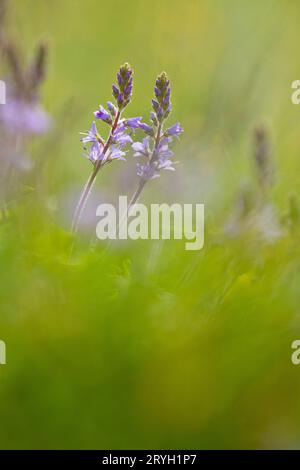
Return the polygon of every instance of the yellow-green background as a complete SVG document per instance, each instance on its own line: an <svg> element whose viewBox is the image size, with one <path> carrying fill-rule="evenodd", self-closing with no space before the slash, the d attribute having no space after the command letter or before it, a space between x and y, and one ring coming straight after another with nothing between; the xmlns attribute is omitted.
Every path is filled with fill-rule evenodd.
<svg viewBox="0 0 300 470"><path fill-rule="evenodd" d="M299 230L270 245L246 233L231 241L222 234L222 226L233 209L233 198L244 180L255 186L251 152L252 127L264 123L270 131L277 181L270 195L280 217L287 210L289 194L300 192L300 108L291 103L291 82L300 78L299 30L300 6L297 0L118 0L12 0L8 25L9 33L30 58L38 38L47 40L50 50L48 72L41 99L55 122L50 138L35 139L31 149L37 163L47 159L36 190L34 183L17 204L8 223L0 226L0 336L7 344L7 366L0 366L0 448L292 448L300 446L300 368L291 364L291 342L300 337L299 285L300 275ZM143 199L206 203L206 242L202 252L186 252L181 242L128 242L104 252L105 243L92 250L85 239L76 248L76 257L70 262L69 253L72 240L68 231L69 220L62 209L66 197L85 183L91 165L83 158L78 133L88 128L96 107L110 98L111 85L119 65L128 60L135 69L134 96L127 115L148 115L155 76L163 69L171 76L173 111L170 122L180 121L186 132L176 147L177 175L167 173L146 188ZM129 164L116 163L105 170L97 183L102 198L116 197L121 192L132 193L136 182L133 159L129 156Z"/></svg>

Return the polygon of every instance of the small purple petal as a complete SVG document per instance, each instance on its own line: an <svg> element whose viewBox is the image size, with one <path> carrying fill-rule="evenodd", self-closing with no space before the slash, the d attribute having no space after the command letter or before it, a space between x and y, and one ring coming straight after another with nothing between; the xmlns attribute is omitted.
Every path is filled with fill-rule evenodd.
<svg viewBox="0 0 300 470"><path fill-rule="evenodd" d="M126 155L126 153L121 150L117 147L116 146L112 146L111 149L108 159L111 160L121 160L125 161L124 155Z"/></svg>
<svg viewBox="0 0 300 470"><path fill-rule="evenodd" d="M84 137L80 138L83 143L96 142L99 140L97 139L98 133L95 122L93 122L91 127L89 131L87 133L83 133Z"/></svg>
<svg viewBox="0 0 300 470"><path fill-rule="evenodd" d="M11 99L7 101L6 105L0 106L0 121L5 127L8 132L12 134L18 133L23 134L42 134L48 131L51 124L51 120L48 115L39 104L25 101L18 99Z"/></svg>
<svg viewBox="0 0 300 470"><path fill-rule="evenodd" d="M117 102L120 107L123 103L124 99L124 97L122 93L121 93L120 93L117 98Z"/></svg>
<svg viewBox="0 0 300 470"><path fill-rule="evenodd" d="M126 87L124 91L125 96L126 95L130 95L132 92L132 82L130 82Z"/></svg>
<svg viewBox="0 0 300 470"><path fill-rule="evenodd" d="M99 160L101 160L103 159L103 155L102 151L103 147L97 142L96 142L90 147L89 151L86 155L89 160L94 163Z"/></svg>
<svg viewBox="0 0 300 470"><path fill-rule="evenodd" d="M127 134L117 134L114 139L114 141L120 148L124 148L127 144L132 144L132 138Z"/></svg>
<svg viewBox="0 0 300 470"><path fill-rule="evenodd" d="M143 142L136 142L132 144L132 147L135 152L134 156L137 157L144 157L149 158L151 154L151 152L149 142L149 137L145 137L147 138L143 139Z"/></svg>
<svg viewBox="0 0 300 470"><path fill-rule="evenodd" d="M157 118L160 119L162 118L163 114L164 113L162 108L160 106L157 111Z"/></svg>
<svg viewBox="0 0 300 470"><path fill-rule="evenodd" d="M159 90L156 86L154 89L155 95L158 99L159 98L161 94L161 90Z"/></svg>
<svg viewBox="0 0 300 470"><path fill-rule="evenodd" d="M147 134L151 136L154 136L154 131L152 127L145 123L140 123L139 126L139 128L145 132Z"/></svg>
<svg viewBox="0 0 300 470"><path fill-rule="evenodd" d="M112 87L113 96L114 96L116 100L119 95L119 90L117 86L113 84Z"/></svg>
<svg viewBox="0 0 300 470"><path fill-rule="evenodd" d="M132 129L136 129L139 128L140 122L142 118L140 117L133 117L135 118L130 118L125 120L124 123L124 125Z"/></svg>
<svg viewBox="0 0 300 470"><path fill-rule="evenodd" d="M117 80L120 87L121 89L123 82L123 80L120 73L118 71L117 76Z"/></svg>
<svg viewBox="0 0 300 470"><path fill-rule="evenodd" d="M159 104L156 100L152 99L152 105L155 112L158 112L159 108Z"/></svg>
<svg viewBox="0 0 300 470"><path fill-rule="evenodd" d="M170 136L179 136L182 132L183 134L183 129L181 128L179 123L177 123L173 125L165 131L165 135Z"/></svg>
<svg viewBox="0 0 300 470"><path fill-rule="evenodd" d="M157 171L155 166L151 164L147 163L148 164L137 164L137 174L141 179L146 180L150 180L156 178L157 178L160 176L158 171Z"/></svg>
<svg viewBox="0 0 300 470"><path fill-rule="evenodd" d="M153 112L150 113L150 118L154 125L157 126L158 124L157 118L155 113Z"/></svg>
<svg viewBox="0 0 300 470"><path fill-rule="evenodd" d="M107 103L107 107L111 115L114 116L116 115L117 109L114 105L114 104L109 101Z"/></svg>
<svg viewBox="0 0 300 470"><path fill-rule="evenodd" d="M112 124L112 119L110 114L106 111L102 105L100 105L98 110L94 112L94 114L96 118L101 120L109 124Z"/></svg>

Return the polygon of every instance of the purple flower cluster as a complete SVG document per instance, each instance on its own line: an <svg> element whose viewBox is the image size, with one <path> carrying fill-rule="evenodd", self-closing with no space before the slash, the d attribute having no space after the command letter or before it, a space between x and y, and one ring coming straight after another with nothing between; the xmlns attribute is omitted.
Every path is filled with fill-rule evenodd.
<svg viewBox="0 0 300 470"><path fill-rule="evenodd" d="M6 105L0 108L0 123L8 134L17 134L21 136L39 134L47 132L51 124L51 119L42 106L39 99L39 89L45 77L45 73L47 54L48 49L44 43L40 43L32 61L28 66L24 67L22 57L14 44L7 40L1 44L5 58L9 66L10 74L7 79L7 90Z"/></svg>
<svg viewBox="0 0 300 470"><path fill-rule="evenodd" d="M174 171L173 162L170 158L174 155L169 146L170 138L166 137L161 139L155 151L154 150L153 146L151 146L150 137L145 137L142 142L137 142L132 144L132 147L135 153L134 154L135 157L145 157L147 161L143 164L139 163L137 165L137 173L139 177L145 180L153 179L159 177L160 170L169 170Z"/></svg>
<svg viewBox="0 0 300 470"><path fill-rule="evenodd" d="M145 123L139 123L140 129L147 135L142 142L136 142L132 144L135 157L143 157L146 159L145 163L137 163L137 173L143 182L159 177L161 170L169 170L174 171L173 162L171 159L174 155L172 151L169 147L175 137L177 137L184 131L178 122L165 130L163 128L163 124L165 120L171 112L171 106L170 95L171 97L170 83L165 72L157 77L154 89L155 99L152 100L152 106L153 110L150 115L152 126Z"/></svg>
<svg viewBox="0 0 300 470"><path fill-rule="evenodd" d="M18 99L8 97L6 105L0 108L0 121L4 126L7 132L8 133L13 135L17 134L21 135L30 134L32 135L37 134L42 134L48 131L51 124L51 119L39 103Z"/></svg>
<svg viewBox="0 0 300 470"><path fill-rule="evenodd" d="M133 70L128 63L125 63L120 69L117 76L118 87L113 83L112 88L113 95L116 100L119 110L124 109L128 105L130 101L132 96L133 76Z"/></svg>
<svg viewBox="0 0 300 470"><path fill-rule="evenodd" d="M113 133L110 140L110 145L108 146L98 132L95 121L92 125L90 129L87 133L83 133L84 137L80 138L83 144L91 144L88 150L85 146L86 151L85 156L94 164L99 161L103 163L110 162L113 160L125 160L125 156L128 150L127 146L133 143L132 136L127 132L131 129L124 124L124 120L120 120Z"/></svg>
<svg viewBox="0 0 300 470"><path fill-rule="evenodd" d="M137 200L142 189L148 180L159 177L161 170L174 170L172 158L173 154L170 145L175 137L179 136L183 131L178 122L165 130L162 125L172 110L170 98L171 94L170 83L165 72L158 76L154 89L155 97L152 101L153 110L150 115L151 124L143 123L141 117L127 118L121 117L123 111L130 102L132 97L133 71L129 64L125 63L117 74L117 85L112 85L112 93L116 104L108 101L106 107L100 106L94 113L94 117L110 127L108 138L104 140L99 133L95 121L90 129L81 139L86 151L85 155L92 163L94 168L82 193L74 215L72 229L76 231L82 212L90 192L93 183L99 171L105 164L115 160L124 160L128 147L132 147L135 157L143 157L146 162L137 164L137 173L140 179L139 187L132 200L132 204ZM132 135L137 129L147 135L142 142L133 142Z"/></svg>
<svg viewBox="0 0 300 470"><path fill-rule="evenodd" d="M134 143L130 134L135 130L139 128L141 119L140 117L121 119L121 112L130 102L132 95L132 82L133 70L126 62L120 69L117 75L117 80L119 88L113 84L113 95L116 100L116 105L108 100L106 109L101 104L94 114L95 118L109 125L111 129L107 142L101 137L94 122L89 130L81 140L84 144L90 144L88 149L86 148L85 156L94 164L102 164L110 162L113 160L125 160L126 151L127 146Z"/></svg>

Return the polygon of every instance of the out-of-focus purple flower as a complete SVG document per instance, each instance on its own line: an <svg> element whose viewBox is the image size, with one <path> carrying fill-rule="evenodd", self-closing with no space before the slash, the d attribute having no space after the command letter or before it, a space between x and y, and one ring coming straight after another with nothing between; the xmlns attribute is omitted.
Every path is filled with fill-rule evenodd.
<svg viewBox="0 0 300 470"><path fill-rule="evenodd" d="M165 133L166 136L179 136L182 132L183 134L183 129L181 127L179 123L177 123L173 125L166 130Z"/></svg>
<svg viewBox="0 0 300 470"><path fill-rule="evenodd" d="M102 105L100 105L98 110L94 112L94 116L98 119L99 119L109 124L110 126L112 123L112 118L111 116L105 109Z"/></svg>
<svg viewBox="0 0 300 470"><path fill-rule="evenodd" d="M48 115L38 103L12 98L13 99L8 99L6 105L0 108L0 121L5 127L8 133L15 134L17 133L22 134L41 134L46 133L49 129L52 121Z"/></svg>
<svg viewBox="0 0 300 470"><path fill-rule="evenodd" d="M133 70L128 63L125 63L120 69L117 75L117 79L118 85L113 84L112 89L113 95L117 102L119 110L124 109L129 103L131 99L132 95L133 74Z"/></svg>

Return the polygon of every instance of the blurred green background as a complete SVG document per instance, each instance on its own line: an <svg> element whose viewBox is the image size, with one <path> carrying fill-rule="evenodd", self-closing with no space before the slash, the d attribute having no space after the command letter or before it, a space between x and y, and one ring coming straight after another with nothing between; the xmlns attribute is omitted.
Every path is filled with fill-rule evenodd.
<svg viewBox="0 0 300 470"><path fill-rule="evenodd" d="M300 337L300 315L299 306L300 258L297 206L300 187L300 108L291 104L291 82L300 78L299 32L300 6L297 0L151 0L110 0L12 0L8 18L8 31L29 58L39 38L49 42L50 56L47 77L42 93L43 104L55 122L50 135L31 142L31 154L43 170L14 206L7 223L0 224L0 336L7 344L7 366L0 366L0 448L64 448L81 449L186 448L300 448L300 368L291 363L291 342ZM128 114L148 116L155 77L163 69L171 76L173 111L170 122L180 121L185 131L176 148L177 174L167 173L144 189L143 201L205 202L206 238L202 252L186 252L182 242L129 241L106 251L106 243L90 248L89 237L81 237L71 260L70 208L88 176L91 166L83 157L78 133L89 128L95 108L108 100L117 69L125 61L129 61L135 70L134 97ZM281 235L271 240L247 223L234 238L225 234L226 221L235 216L235 201L246 183L254 194L259 192L253 160L253 128L263 124L268 129L276 181L268 193L267 202L280 226ZM132 192L136 184L133 157L127 163L114 163L97 178L98 202Z"/></svg>

